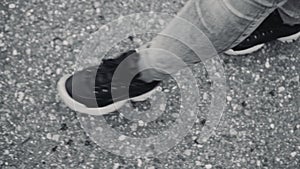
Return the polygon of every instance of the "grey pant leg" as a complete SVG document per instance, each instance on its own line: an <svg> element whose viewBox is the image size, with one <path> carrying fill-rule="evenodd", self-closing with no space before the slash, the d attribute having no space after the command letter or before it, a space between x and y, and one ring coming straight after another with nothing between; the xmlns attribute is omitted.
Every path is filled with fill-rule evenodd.
<svg viewBox="0 0 300 169"><path fill-rule="evenodd" d="M280 15L285 23L291 25L300 24L300 1L298 0L288 0L283 6L279 8L279 11Z"/></svg>
<svg viewBox="0 0 300 169"><path fill-rule="evenodd" d="M187 66L180 61L180 60L185 62L187 65L196 63L201 61L200 56L206 58L212 57L220 53L234 46L242 41L257 28L262 21L273 11L284 4L287 0L190 0L167 27L151 42L150 48L141 52L141 56L139 64L140 68L147 67L155 67L160 69L156 71L147 71L143 73L141 79L148 81L164 79L164 72L159 70L164 70L170 73L174 73ZM216 50L216 52L212 51L210 42ZM205 36L205 37L200 33L202 32Z"/></svg>

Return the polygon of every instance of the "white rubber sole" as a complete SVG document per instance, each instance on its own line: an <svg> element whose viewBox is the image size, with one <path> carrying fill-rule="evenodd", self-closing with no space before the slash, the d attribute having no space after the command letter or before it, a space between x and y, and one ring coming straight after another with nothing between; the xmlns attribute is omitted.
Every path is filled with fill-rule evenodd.
<svg viewBox="0 0 300 169"><path fill-rule="evenodd" d="M225 52L225 54L230 55L236 56L239 55L244 55L252 53L257 51L261 49L266 44L260 44L258 45L257 45L247 49L238 51L234 51L233 49L230 49Z"/></svg>
<svg viewBox="0 0 300 169"><path fill-rule="evenodd" d="M234 51L233 49L230 49L225 52L224 53L228 55L232 55L234 56L250 54L257 51L261 49L266 44L261 44L257 45L247 49L238 51ZM300 36L300 32L296 33L296 34L289 36L276 39L284 43L289 43L293 42L299 38Z"/></svg>
<svg viewBox="0 0 300 169"><path fill-rule="evenodd" d="M98 116L108 114L112 112L116 111L122 107L126 102L130 100L133 101L143 101L149 98L156 90L154 89L149 92L134 98L129 99L116 102L110 105L104 107L92 108L87 107L84 105L78 102L71 97L70 96L66 90L65 86L66 80L72 75L64 75L58 82L57 87L60 97L65 104L71 109L78 112L86 114Z"/></svg>

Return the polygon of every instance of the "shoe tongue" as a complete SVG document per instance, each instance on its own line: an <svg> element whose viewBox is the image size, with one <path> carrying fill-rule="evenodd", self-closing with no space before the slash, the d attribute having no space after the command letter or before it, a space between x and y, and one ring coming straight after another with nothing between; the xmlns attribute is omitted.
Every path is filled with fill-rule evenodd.
<svg viewBox="0 0 300 169"><path fill-rule="evenodd" d="M97 73L96 81L96 85L100 83L101 84L106 83L104 84L111 83L112 79L116 80L118 80L114 82L118 84L125 82L126 84L128 80L128 78L133 78L133 77L137 72L138 74L138 68L137 63L139 59L139 54L132 50L122 54L118 57L114 59L105 59L99 67Z"/></svg>
<svg viewBox="0 0 300 169"><path fill-rule="evenodd" d="M263 22L260 27L271 29L269 28L273 28L282 24L283 22L281 17L277 9L269 15Z"/></svg>
<svg viewBox="0 0 300 169"><path fill-rule="evenodd" d="M137 55L136 51L132 50L129 51L124 53L123 53L118 57L117 58L103 59L103 65L106 66L111 66L118 65L125 59L129 56L132 58L134 57L130 55L135 55L133 56ZM130 60L132 59L128 59L126 60Z"/></svg>
<svg viewBox="0 0 300 169"><path fill-rule="evenodd" d="M136 70L138 69L138 65L139 55L134 51L130 51L121 55L116 61L117 64L116 69L114 75L117 76L118 79L125 79L131 77L134 73L134 75L139 72Z"/></svg>

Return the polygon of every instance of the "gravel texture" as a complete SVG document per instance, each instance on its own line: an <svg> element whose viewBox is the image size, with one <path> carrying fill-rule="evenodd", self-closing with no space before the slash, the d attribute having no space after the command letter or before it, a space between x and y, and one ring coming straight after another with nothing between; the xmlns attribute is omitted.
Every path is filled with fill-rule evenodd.
<svg viewBox="0 0 300 169"><path fill-rule="evenodd" d="M74 72L75 57L80 51L86 38L103 25L123 15L149 11L164 12L173 14L181 8L185 1L175 0L124 0L120 1L114 0L84 0L80 1L72 0L2 0L0 4L0 103L0 169L39 168L79 168L128 169L136 168L155 169L164 168L177 169L200 168L210 169L235 168L285 168L295 169L300 167L300 90L299 86L300 66L300 41L289 44L274 42L270 43L261 51L247 56L237 57L221 56L224 62L228 87L227 92L227 106L218 128L210 139L203 144L197 139L200 129L205 123L205 117L200 117L191 132L182 142L168 152L153 158L142 158L136 159L117 156L102 149L89 138L81 126L78 114L67 108L58 97L56 89L56 82L63 74ZM106 120L118 130L129 135L144 137L165 129L177 115L171 108L167 113L158 119L153 125L149 124L151 128L150 132L146 133L142 122L132 123L117 114L105 116ZM210 89L210 81L206 77L203 67L200 63L192 68L202 86L200 91L204 98L202 111L205 111ZM169 97L176 101L178 92L172 79L164 84ZM147 102L136 107L147 108ZM171 107L176 107L175 101ZM174 89L170 93L169 88Z"/></svg>

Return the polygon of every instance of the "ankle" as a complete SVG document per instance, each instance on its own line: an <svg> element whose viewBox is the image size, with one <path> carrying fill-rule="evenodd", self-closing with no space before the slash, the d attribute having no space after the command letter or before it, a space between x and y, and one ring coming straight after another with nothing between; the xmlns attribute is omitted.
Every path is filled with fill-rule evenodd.
<svg viewBox="0 0 300 169"><path fill-rule="evenodd" d="M138 66L139 72L140 74L139 79L145 82L149 83L155 81L161 81L166 78L166 75L152 68L151 67L147 58L147 56L143 56L145 55L139 53L139 57Z"/></svg>

